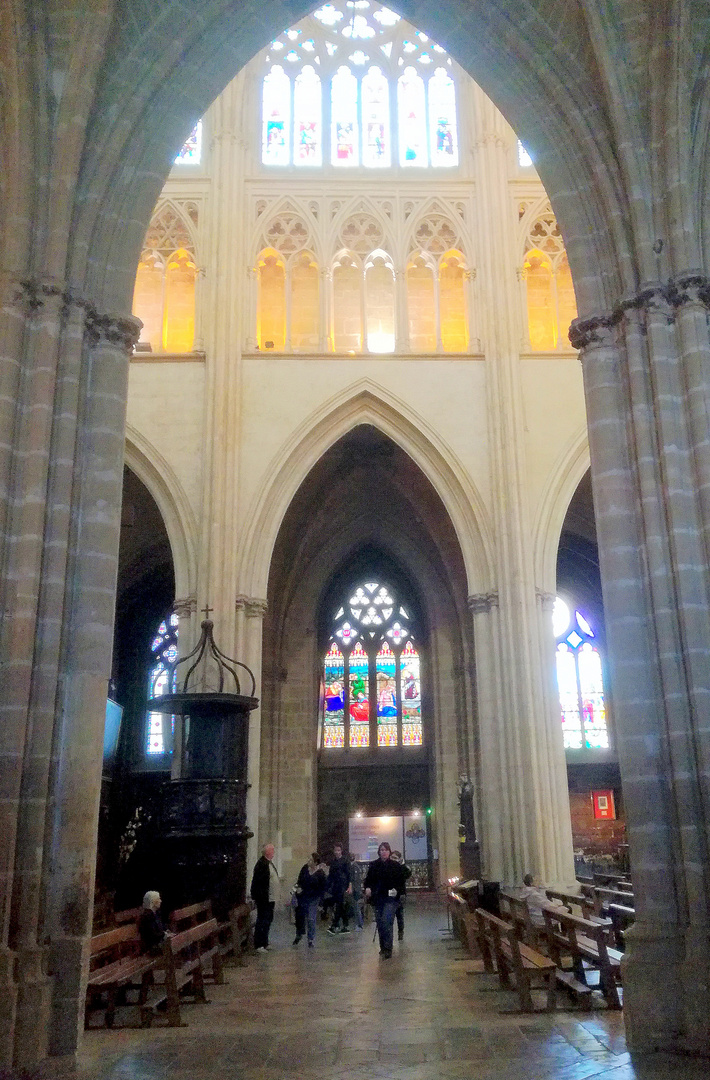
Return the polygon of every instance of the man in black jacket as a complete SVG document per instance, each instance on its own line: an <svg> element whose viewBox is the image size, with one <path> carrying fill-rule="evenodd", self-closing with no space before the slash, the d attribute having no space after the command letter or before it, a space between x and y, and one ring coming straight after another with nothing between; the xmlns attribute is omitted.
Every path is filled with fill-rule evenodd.
<svg viewBox="0 0 710 1080"><path fill-rule="evenodd" d="M273 920L275 905L279 889L279 875L272 861L275 853L274 844L266 844L262 850L262 855L257 861L254 868L250 892L256 906L257 916L254 931L254 944L256 951L263 952L269 950L269 930Z"/></svg>
<svg viewBox="0 0 710 1080"><path fill-rule="evenodd" d="M328 886L334 905L333 921L328 929L328 934L349 933L348 920L349 916L345 899L346 895L350 895L352 891L349 859L344 857L341 845L335 843L333 851L333 859L330 865L328 880Z"/></svg>
<svg viewBox="0 0 710 1080"><path fill-rule="evenodd" d="M393 935L393 925L396 911L405 887L406 880L403 866L391 859L391 848L388 842L382 842L378 849L378 859L369 866L364 882L366 899L371 901L375 909L376 921L380 944L380 954L384 959L392 957Z"/></svg>

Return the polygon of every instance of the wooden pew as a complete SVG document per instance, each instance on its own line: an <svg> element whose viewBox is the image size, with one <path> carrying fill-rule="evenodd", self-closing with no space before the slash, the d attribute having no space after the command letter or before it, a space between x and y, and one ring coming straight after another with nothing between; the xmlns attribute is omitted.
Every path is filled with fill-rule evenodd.
<svg viewBox="0 0 710 1080"><path fill-rule="evenodd" d="M520 940L543 955L549 955L545 928L537 925L533 922L529 907L523 899L508 893L501 893L510 910L510 919ZM557 964L555 975L557 983L570 993L580 1005L588 1004L592 995L592 989L583 982L577 979L572 971L565 970L561 964Z"/></svg>
<svg viewBox="0 0 710 1080"><path fill-rule="evenodd" d="M466 928L464 922L464 917L469 911L469 907L463 897L449 889L447 893L447 902L449 913L451 918L453 935L460 940L466 946Z"/></svg>
<svg viewBox="0 0 710 1080"><path fill-rule="evenodd" d="M634 908L618 904L609 904L608 911L612 924L616 948L623 952L625 948L625 933L629 926L633 925L635 918L635 912Z"/></svg>
<svg viewBox="0 0 710 1080"><path fill-rule="evenodd" d="M113 920L116 926L120 926L132 923L137 924L143 911L143 907L137 907L135 908L127 909L113 913Z"/></svg>
<svg viewBox="0 0 710 1080"><path fill-rule="evenodd" d="M165 1002L168 1026L182 1026L180 1006L186 986L196 1002L207 1003L204 979L206 974L211 974L216 984L224 983L221 953L219 947L219 927L216 920L212 919L167 937L162 946L162 956L155 961L155 973L162 973L162 982L152 987L141 1004L141 1021L143 1026L150 1027L157 1008Z"/></svg>
<svg viewBox="0 0 710 1080"><path fill-rule="evenodd" d="M478 940L495 961L501 986L507 989L512 989L510 978L512 974L522 1012L536 1012L531 993L533 976L542 976L547 992L547 1011L554 1010L556 1002L555 962L519 941L513 926L479 907L475 912L475 918L478 924ZM484 955L484 967L488 970Z"/></svg>
<svg viewBox="0 0 710 1080"><path fill-rule="evenodd" d="M621 1008L617 987L620 970L621 953L609 947L606 940L607 930L605 926L578 917L557 906L549 905L543 909L549 952L558 967L562 967L562 950L571 955L576 976L580 982L584 980L584 962L598 969L600 974L600 986L609 1007L616 1009Z"/></svg>
<svg viewBox="0 0 710 1080"><path fill-rule="evenodd" d="M634 908L634 893L616 888L610 888L595 886L594 890L594 894L596 913L601 916L609 904L613 903Z"/></svg>
<svg viewBox="0 0 710 1080"><path fill-rule="evenodd" d="M212 902L208 899L173 911L170 917L169 925L172 932L177 933L213 919ZM218 922L220 952L223 957L233 953L238 962L242 951L242 945L234 935L235 929L235 921L230 913L229 920L222 922ZM248 905L241 905L235 911L245 908L250 912ZM237 925L244 916L243 912L236 920Z"/></svg>
<svg viewBox="0 0 710 1080"><path fill-rule="evenodd" d="M220 939L223 955L231 951L236 963L240 965L245 965L245 955L253 949L253 932L251 922L252 907L248 902L231 909L229 916L230 930L228 943L223 935L223 928L224 924L220 924Z"/></svg>
<svg viewBox="0 0 710 1080"><path fill-rule="evenodd" d="M114 1023L117 993L135 985L140 988L139 1003L142 1004L145 1000L157 959L153 957L139 955L140 943L136 926L128 924L92 937L90 947L90 967L87 988L85 1022L88 1027L90 1013L100 995L106 994L105 1026L110 1028Z"/></svg>

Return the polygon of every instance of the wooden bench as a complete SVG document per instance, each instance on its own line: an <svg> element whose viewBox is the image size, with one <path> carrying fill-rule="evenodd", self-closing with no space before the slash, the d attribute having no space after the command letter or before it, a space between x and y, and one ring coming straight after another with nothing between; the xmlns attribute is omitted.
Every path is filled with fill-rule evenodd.
<svg viewBox="0 0 710 1080"><path fill-rule="evenodd" d="M251 918L251 905L244 903L231 910L226 921L218 921L220 953L224 957L232 955L237 963L242 964L244 955L249 950L252 939ZM169 925L172 932L180 932L208 921L213 918L212 904L209 899L174 911L170 916Z"/></svg>
<svg viewBox="0 0 710 1080"><path fill-rule="evenodd" d="M230 931L228 943L223 936L223 924L220 925L220 940L224 955L231 951L236 963L240 965L245 965L245 955L253 949L253 932L251 920L252 906L248 903L244 903L232 909L229 914ZM224 947L228 944L230 948Z"/></svg>
<svg viewBox="0 0 710 1080"><path fill-rule="evenodd" d="M150 1027L158 1006L165 1004L168 1026L182 1026L180 1007L186 987L196 1002L207 1003L205 992L205 975L210 973L217 985L224 982L222 959L219 947L219 926L214 918L183 931L167 937L162 946L162 956L155 961L154 974L162 973L162 981L152 988L141 1003L141 1022L143 1026Z"/></svg>
<svg viewBox="0 0 710 1080"><path fill-rule="evenodd" d="M453 935L460 940L466 946L466 928L464 922L464 917L470 910L468 905L462 896L449 889L447 895L447 902L449 913L451 918Z"/></svg>
<svg viewBox="0 0 710 1080"><path fill-rule="evenodd" d="M85 1022L88 1027L90 1013L101 994L106 994L105 1026L112 1027L115 1015L117 993L131 987L139 987L139 1005L144 1003L152 978L152 974L157 962L157 958L139 955L140 942L135 925L125 925L92 937L90 947L90 967L87 988Z"/></svg>
<svg viewBox="0 0 710 1080"><path fill-rule="evenodd" d="M603 925L576 916L557 906L548 905L543 909L549 953L559 968L563 967L562 954L563 950L572 957L574 973L580 982L585 982L584 966L585 962L599 971L600 987L609 1007L616 1009L622 1008L616 984L619 979L621 954L607 945L607 928Z"/></svg>
<svg viewBox="0 0 710 1080"><path fill-rule="evenodd" d="M612 925L616 947L619 951L624 951L625 947L625 932L635 921L635 908L617 904L609 904L608 910Z"/></svg>
<svg viewBox="0 0 710 1080"><path fill-rule="evenodd" d="M127 909L113 913L113 920L116 926L120 926L132 923L137 924L141 916L143 909L142 907L137 907L135 908Z"/></svg>
<svg viewBox="0 0 710 1080"><path fill-rule="evenodd" d="M478 939L486 971L491 970L491 963L494 959L501 987L511 990L511 974L519 999L521 1012L536 1012L531 993L533 976L542 976L547 992L547 1011L555 1010L556 994L555 962L519 940L512 925L479 907L474 913L478 928Z"/></svg>
<svg viewBox="0 0 710 1080"><path fill-rule="evenodd" d="M545 928L539 926L533 922L530 910L526 902L521 897L506 893L500 893L509 907L511 921L519 938L525 943L543 955L549 955ZM577 1003L583 1006L591 1001L592 989L587 984L577 979L573 972L565 970L562 966L557 964L555 974L556 982L574 997Z"/></svg>
<svg viewBox="0 0 710 1080"><path fill-rule="evenodd" d="M595 910L597 915L602 915L611 903L618 904L634 908L634 893L623 890L596 886L594 888L594 896Z"/></svg>

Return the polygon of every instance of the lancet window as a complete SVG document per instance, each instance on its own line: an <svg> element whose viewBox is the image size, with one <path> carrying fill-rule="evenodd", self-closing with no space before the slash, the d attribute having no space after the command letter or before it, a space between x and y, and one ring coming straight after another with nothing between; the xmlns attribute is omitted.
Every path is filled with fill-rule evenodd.
<svg viewBox="0 0 710 1080"><path fill-rule="evenodd" d="M604 690L602 659L594 630L587 619L579 610L571 609L563 599L558 597L555 602L553 613L553 626L556 639L556 669L565 749L574 751L607 750L610 746Z"/></svg>
<svg viewBox="0 0 710 1080"><path fill-rule="evenodd" d="M132 311L143 323L138 351L180 353L190 352L194 347L195 323L195 292L197 272L195 253L194 230L197 223L197 206L193 203L186 203L179 208L170 201L158 207L147 232L137 270Z"/></svg>
<svg viewBox="0 0 710 1080"><path fill-rule="evenodd" d="M370 0L331 0L273 41L263 53L261 162L267 166L321 166L325 161L336 168L366 167L375 169L389 166L446 168L459 165L459 149L453 62L444 49L387 8Z"/></svg>
<svg viewBox="0 0 710 1080"><path fill-rule="evenodd" d="M175 670L178 659L178 616L173 613L161 622L151 643L152 663L148 679L147 694L148 698L157 698L167 693L176 692L176 674ZM148 711L146 721L146 737L145 750L148 755L162 755L171 748L174 729L174 718L158 712Z"/></svg>
<svg viewBox="0 0 710 1080"><path fill-rule="evenodd" d="M348 593L333 616L330 639L323 663L319 726L319 745L324 750L421 746L423 742L420 656L413 631L409 609L400 603L396 591L376 580L367 580L355 585Z"/></svg>
<svg viewBox="0 0 710 1080"><path fill-rule="evenodd" d="M569 266L561 234L550 207L533 221L526 237L523 270L526 291L527 323L530 348L534 351L550 351L570 348L568 337L569 326L577 314L576 300Z"/></svg>

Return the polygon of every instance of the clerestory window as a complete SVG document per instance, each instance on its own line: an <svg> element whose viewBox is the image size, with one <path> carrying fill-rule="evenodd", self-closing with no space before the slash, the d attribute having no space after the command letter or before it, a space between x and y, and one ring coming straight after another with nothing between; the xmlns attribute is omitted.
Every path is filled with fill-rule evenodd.
<svg viewBox="0 0 710 1080"><path fill-rule="evenodd" d="M327 162L335 168L384 168L396 163L403 168L445 168L458 165L459 154L453 62L444 49L389 9L369 0L332 0L278 37L262 54L265 70L262 85L261 161L266 166L320 166Z"/></svg>
<svg viewBox="0 0 710 1080"><path fill-rule="evenodd" d="M319 742L323 750L377 747L382 748L419 746L423 744L420 656L413 631L409 607L401 603L396 591L376 580L365 580L351 588L333 616L329 646L324 658L320 709Z"/></svg>

